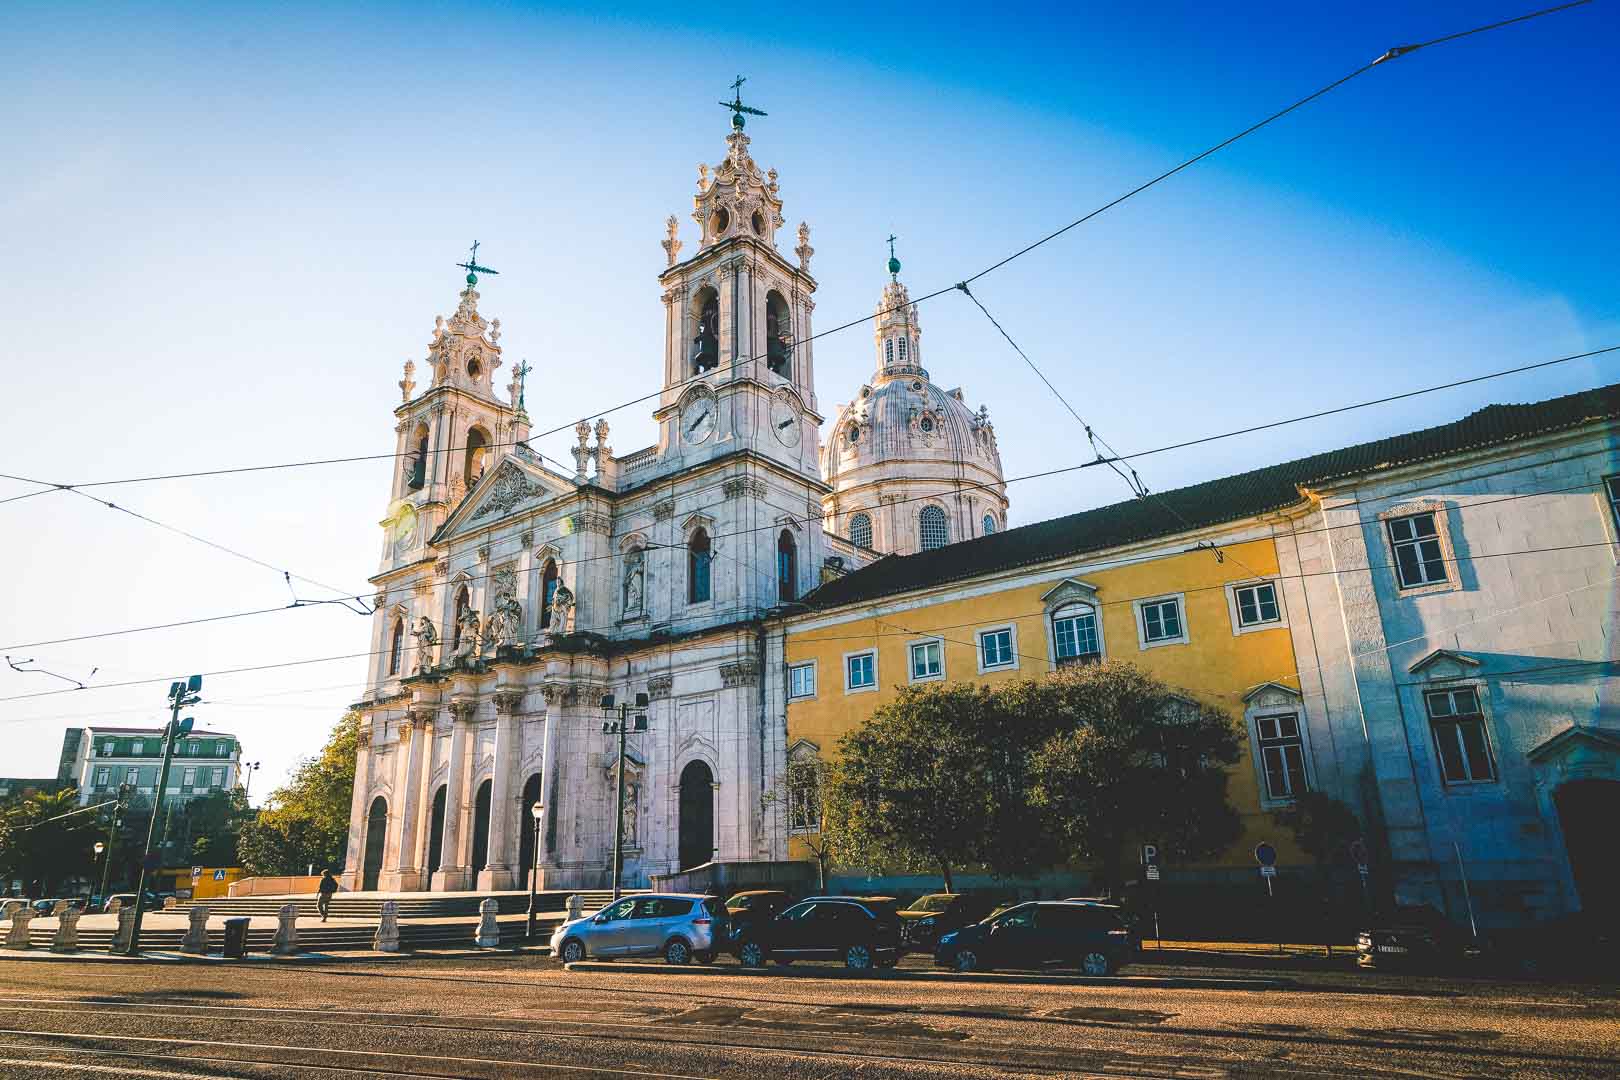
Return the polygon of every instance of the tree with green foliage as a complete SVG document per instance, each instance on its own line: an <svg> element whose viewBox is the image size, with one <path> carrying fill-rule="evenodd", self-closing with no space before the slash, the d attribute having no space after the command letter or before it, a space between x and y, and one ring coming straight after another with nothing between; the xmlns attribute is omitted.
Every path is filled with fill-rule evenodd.
<svg viewBox="0 0 1620 1080"><path fill-rule="evenodd" d="M56 792L35 792L0 809L0 880L20 879L31 895L50 896L65 878L92 877L96 869L94 845L104 831L96 812L79 807L77 789L69 788Z"/></svg>
<svg viewBox="0 0 1620 1080"><path fill-rule="evenodd" d="M1275 814L1278 823L1292 831L1302 849L1320 864L1346 863L1350 861L1349 847L1352 842L1363 835L1363 829L1352 809L1345 803L1322 792L1306 792L1298 795L1290 807Z"/></svg>
<svg viewBox="0 0 1620 1080"><path fill-rule="evenodd" d="M1235 723L1224 711L1192 700L1128 662L1112 661L1061 671L1031 685L1031 705L1057 717L1060 729L1037 750L1031 765L1035 780L1031 799L1073 859L1097 862L1111 888L1121 884L1125 847L1131 840L1156 842L1170 858L1194 858L1214 854L1236 840L1241 823L1226 796L1227 768L1239 760L1239 734Z"/></svg>
<svg viewBox="0 0 1620 1080"><path fill-rule="evenodd" d="M238 846L242 866L253 875L303 874L311 863L317 868L341 869L345 858L361 715L351 710L336 724L319 755L303 760L286 783L270 794L255 819L243 829Z"/></svg>
<svg viewBox="0 0 1620 1080"><path fill-rule="evenodd" d="M184 864L225 867L237 865L239 840L243 830L255 817L243 790L238 787L228 791L220 790L193 799L185 804L180 850L185 851Z"/></svg>

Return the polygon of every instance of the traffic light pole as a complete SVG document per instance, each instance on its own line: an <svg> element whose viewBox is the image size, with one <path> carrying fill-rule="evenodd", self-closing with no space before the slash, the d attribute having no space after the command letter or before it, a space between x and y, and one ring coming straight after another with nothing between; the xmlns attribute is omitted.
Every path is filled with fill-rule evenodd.
<svg viewBox="0 0 1620 1080"><path fill-rule="evenodd" d="M170 693L171 719L165 727L163 743L163 754L148 832L135 894L135 911L132 932L125 955L138 956L140 936L145 907L147 877L152 868L155 841L158 835L159 821L163 808L163 801L176 743L183 733L179 714L181 709L200 700L201 676L194 675L186 682L176 682L171 685ZM189 729L189 719L185 726Z"/></svg>
<svg viewBox="0 0 1620 1080"><path fill-rule="evenodd" d="M124 808L123 798L121 791L119 800L110 816L100 891L99 896L104 908L107 902L107 892L110 875L110 866L113 855L116 829L120 823L120 816Z"/></svg>

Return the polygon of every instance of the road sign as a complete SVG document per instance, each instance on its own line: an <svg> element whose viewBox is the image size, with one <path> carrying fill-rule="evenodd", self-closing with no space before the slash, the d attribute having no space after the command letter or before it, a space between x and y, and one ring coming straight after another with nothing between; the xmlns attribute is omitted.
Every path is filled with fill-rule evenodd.
<svg viewBox="0 0 1620 1080"><path fill-rule="evenodd" d="M1261 865L1260 870L1261 875L1266 878L1274 878L1277 872L1275 865L1269 863Z"/></svg>
<svg viewBox="0 0 1620 1080"><path fill-rule="evenodd" d="M1142 844L1140 851L1140 858L1142 863L1147 866L1153 866L1157 864L1158 860L1158 849L1156 845L1152 844Z"/></svg>
<svg viewBox="0 0 1620 1080"><path fill-rule="evenodd" d="M200 866L193 866L191 869L191 877L194 882L201 877L203 868Z"/></svg>
<svg viewBox="0 0 1620 1080"><path fill-rule="evenodd" d="M214 871L213 879L216 881L224 881L226 877L226 870L222 868Z"/></svg>
<svg viewBox="0 0 1620 1080"><path fill-rule="evenodd" d="M1146 879L1149 881L1156 881L1160 880L1160 868L1154 864L1149 864L1146 868Z"/></svg>
<svg viewBox="0 0 1620 1080"><path fill-rule="evenodd" d="M1276 863L1277 855L1275 848L1268 842L1262 841L1255 846L1253 853L1256 860L1262 867L1271 867Z"/></svg>

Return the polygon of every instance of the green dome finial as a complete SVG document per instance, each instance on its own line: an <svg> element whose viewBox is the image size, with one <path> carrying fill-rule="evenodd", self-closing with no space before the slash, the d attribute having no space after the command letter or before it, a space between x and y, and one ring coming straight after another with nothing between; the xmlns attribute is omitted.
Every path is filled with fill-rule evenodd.
<svg viewBox="0 0 1620 1080"><path fill-rule="evenodd" d="M901 264L895 254L895 250L894 245L897 237L891 234L887 241L890 248L890 257L887 264L891 276L897 276L901 268Z"/></svg>

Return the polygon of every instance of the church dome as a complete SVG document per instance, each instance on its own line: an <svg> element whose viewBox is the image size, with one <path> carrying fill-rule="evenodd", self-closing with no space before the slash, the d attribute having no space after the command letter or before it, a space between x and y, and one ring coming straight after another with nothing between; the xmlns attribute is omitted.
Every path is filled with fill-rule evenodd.
<svg viewBox="0 0 1620 1080"><path fill-rule="evenodd" d="M823 504L829 528L860 546L887 553L909 553L1003 529L1008 505L999 452L986 408L971 409L960 388L947 390L934 383L921 362L920 325L905 286L892 271L876 310L876 373L849 404L839 407L822 453L823 477L833 490Z"/></svg>

